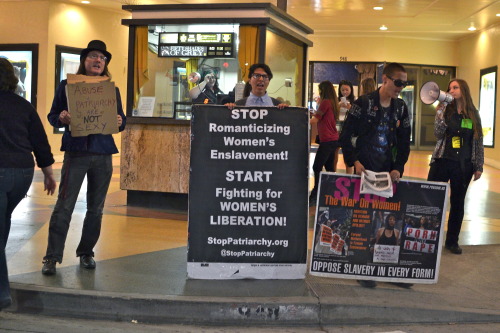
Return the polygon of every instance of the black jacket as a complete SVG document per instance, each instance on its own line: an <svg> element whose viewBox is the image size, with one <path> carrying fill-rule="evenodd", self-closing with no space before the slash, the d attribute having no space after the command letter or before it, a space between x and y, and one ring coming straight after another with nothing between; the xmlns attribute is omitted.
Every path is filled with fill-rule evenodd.
<svg viewBox="0 0 500 333"><path fill-rule="evenodd" d="M373 142L375 134L381 120L382 108L380 104L380 96L378 90L369 94L362 96L355 101L348 113L345 121L343 125L339 140L341 145L345 161L351 167L357 159L367 169L378 172L398 170L402 176L404 170L404 166L408 159L410 151L410 145L411 125L407 105L401 98L391 100L388 128L389 128L389 135L387 135L389 147L387 159L390 160L390 170L373 170L370 164ZM356 138L354 146L352 138Z"/></svg>

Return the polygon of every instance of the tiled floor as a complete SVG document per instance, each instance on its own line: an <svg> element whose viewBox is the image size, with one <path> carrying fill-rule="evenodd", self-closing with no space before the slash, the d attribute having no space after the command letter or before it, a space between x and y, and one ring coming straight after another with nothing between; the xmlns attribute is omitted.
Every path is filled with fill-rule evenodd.
<svg viewBox="0 0 500 333"><path fill-rule="evenodd" d="M95 249L97 261L113 259L171 249L181 248L187 246L187 215L143 208L131 207L126 206L126 192L119 189L119 158L114 158L115 168L105 207L103 226L100 240ZM56 200L56 196L46 196L43 192L43 176L38 169L27 198L23 200L14 212L11 232L7 248L7 255L10 275L40 272L42 258L45 253L50 215ZM485 166L483 177L470 185L466 205L466 214L462 230L460 244L465 245L500 244L500 170ZM66 244L64 260L58 268L77 265L78 261L75 257L75 251L80 235L86 202L85 196L86 190L84 185L75 208ZM427 175L430 152L412 152L404 176L412 178L425 179ZM59 162L55 167L58 180L61 166ZM311 154L311 161L315 158ZM340 169L343 163L339 163ZM311 210L312 216L315 210Z"/></svg>

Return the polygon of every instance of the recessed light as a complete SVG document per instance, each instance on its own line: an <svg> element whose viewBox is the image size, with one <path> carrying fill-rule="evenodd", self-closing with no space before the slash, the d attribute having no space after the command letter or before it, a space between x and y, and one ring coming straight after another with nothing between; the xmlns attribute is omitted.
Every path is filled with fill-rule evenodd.
<svg viewBox="0 0 500 333"><path fill-rule="evenodd" d="M495 15L498 17L500 17L500 13L499 13Z"/></svg>
<svg viewBox="0 0 500 333"><path fill-rule="evenodd" d="M384 25L382 25L382 27L381 25L379 29L383 31L388 30L388 29L389 28Z"/></svg>
<svg viewBox="0 0 500 333"><path fill-rule="evenodd" d="M375 10L383 10L383 7L379 6L377 6L372 8Z"/></svg>
<svg viewBox="0 0 500 333"><path fill-rule="evenodd" d="M90 1L85 0L80 2L83 4L90 4Z"/></svg>
<svg viewBox="0 0 500 333"><path fill-rule="evenodd" d="M473 23L471 23L470 27L468 29L469 31L473 31L477 30Z"/></svg>

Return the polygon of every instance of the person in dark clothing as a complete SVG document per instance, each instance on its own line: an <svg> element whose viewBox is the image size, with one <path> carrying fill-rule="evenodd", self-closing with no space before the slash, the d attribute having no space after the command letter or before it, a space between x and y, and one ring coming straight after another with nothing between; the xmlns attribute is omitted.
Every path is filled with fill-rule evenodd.
<svg viewBox="0 0 500 333"><path fill-rule="evenodd" d="M32 153L34 153L37 165L41 168L44 176L44 189L49 195L53 194L56 188L56 182L53 175L52 166L54 160L48 140L41 121L36 111L30 103L15 93L18 83L18 79L15 75L13 66L6 58L0 58L0 187L0 310L7 307L12 303L5 250L11 227L11 217L14 210L19 203L26 195L32 182L35 164Z"/></svg>
<svg viewBox="0 0 500 333"><path fill-rule="evenodd" d="M58 198L50 220L47 251L43 261L42 273L46 275L52 275L56 273L56 262L62 263L65 242L71 218L83 181L87 177L87 210L83 225L81 240L76 250L76 254L80 259L80 266L87 269L94 269L96 266L93 249L99 239L101 227L104 203L113 171L112 160L112 154L119 153L113 138L111 134L92 134L81 137L73 137L70 130L71 118L68 108L65 90L68 82L64 79L57 89L48 118L49 122L56 128L65 127L61 150L65 152L61 176ZM105 43L99 40L94 40L89 43L87 48L82 50L80 57L80 66L77 73L89 76L110 76L108 65L112 56L106 49ZM116 87L117 117L117 125L120 131L124 130L126 122L122 107L120 93Z"/></svg>
<svg viewBox="0 0 500 333"><path fill-rule="evenodd" d="M410 151L410 143L411 127L408 109L404 101L398 97L402 90L408 84L406 71L403 66L397 63L389 63L384 68L382 76L382 84L379 89L369 94L362 96L355 101L347 115L339 139L346 163L350 166L354 166L357 175L361 175L366 169L376 172L389 172L392 182L398 182L404 171L404 166L408 159ZM376 286L376 282L371 280L357 280L364 287L372 288ZM411 284L402 284L401 286L407 287Z"/></svg>
<svg viewBox="0 0 500 333"><path fill-rule="evenodd" d="M393 181L398 181L404 172L404 166L408 159L410 151L410 141L411 127L408 109L405 102L397 96L407 84L407 74L401 64L391 63L384 68L382 86L376 91L362 96L356 100L347 116L341 132L339 140L343 151L344 157L349 166L355 166L356 175L360 175L366 169L376 172L389 172ZM352 143L355 138L355 144Z"/></svg>
<svg viewBox="0 0 500 333"><path fill-rule="evenodd" d="M217 104L217 99L218 95L223 93L219 88L217 79L215 73L209 71L205 76L202 82L194 87L189 91L189 94L192 99L192 104Z"/></svg>
<svg viewBox="0 0 500 333"><path fill-rule="evenodd" d="M445 245L446 249L455 254L461 254L462 250L458 243L463 218L466 193L471 179L475 181L481 177L483 171L484 155L483 136L480 115L473 103L468 85L463 79L453 79L448 86L448 91L454 99L446 108L442 105L438 105L438 111L435 118L434 131L437 141L435 149L432 155L428 177L428 181L450 182L450 210Z"/></svg>

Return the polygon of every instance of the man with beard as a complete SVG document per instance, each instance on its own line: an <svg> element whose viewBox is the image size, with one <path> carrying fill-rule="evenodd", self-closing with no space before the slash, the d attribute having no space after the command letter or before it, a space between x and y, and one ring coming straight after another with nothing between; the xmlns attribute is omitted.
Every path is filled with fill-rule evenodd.
<svg viewBox="0 0 500 333"><path fill-rule="evenodd" d="M355 174L360 175L366 170L377 172L389 172L392 182L398 182L404 171L404 166L408 159L410 151L410 145L411 125L407 106L403 100L398 97L401 92L408 84L406 71L403 66L397 63L389 63L384 68L382 75L382 85L378 90L362 96L355 101L346 117L339 139L347 166L355 166ZM374 288L377 282L369 280L357 280L363 287ZM398 284L409 288L410 284Z"/></svg>
<svg viewBox="0 0 500 333"><path fill-rule="evenodd" d="M248 97L238 100L234 103L224 104L231 109L237 106L269 107L275 106L281 109L288 107L288 104L282 103L278 100L269 96L267 93L267 88L273 76L271 69L267 64L253 64L250 68L248 78L252 89Z"/></svg>

